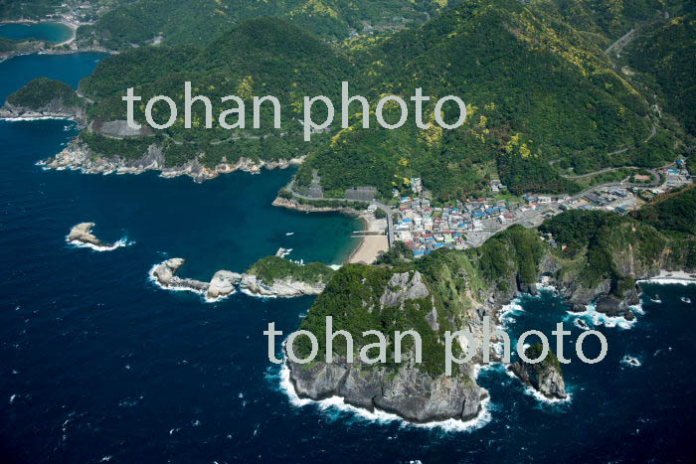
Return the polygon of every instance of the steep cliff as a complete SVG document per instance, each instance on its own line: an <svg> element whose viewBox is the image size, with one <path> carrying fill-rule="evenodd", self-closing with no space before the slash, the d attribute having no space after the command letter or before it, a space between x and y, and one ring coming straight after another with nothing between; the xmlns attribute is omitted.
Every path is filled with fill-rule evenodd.
<svg viewBox="0 0 696 464"><path fill-rule="evenodd" d="M565 383L561 366L557 358L553 353L549 352L549 355L542 361L538 363L529 363L522 360L517 361L509 367L511 371L525 383L528 384L547 398L552 399L561 400L567 398ZM525 355L531 360L537 359L542 353L542 347L540 344L529 347L525 350Z"/></svg>
<svg viewBox="0 0 696 464"><path fill-rule="evenodd" d="M545 223L539 230L514 226L494 236L479 248L461 251L443 249L419 260L404 259L377 266L348 265L337 271L311 309L300 328L312 332L319 342L317 361L304 365L288 362L292 382L298 395L316 400L336 395L353 405L370 409L377 408L393 412L411 421L422 422L449 418L464 419L476 414L486 394L476 383L476 366L483 361L479 352L450 377L444 375L444 332L469 328L475 339L482 337L483 317L496 318L500 307L522 292L536 293L535 283L545 276L578 310L595 301L598 310L628 318L634 317L628 305L636 304L639 291L635 281L657 275L662 269L695 271L696 267L696 241L693 235L655 229L649 221L607 212L565 212ZM404 344L402 352L407 353L400 363L394 361L394 339L390 336L384 364L365 365L359 361L358 352L374 340L362 334L372 328L387 334L415 329L422 337L422 363L416 363L411 352L413 344ZM511 368L520 378L550 398L564 398L566 393L560 364L551 357L540 365L516 364ZM348 347L341 337L332 347L333 362L326 364L326 334L325 319L328 315L333 318L333 331L346 330L353 338L354 363L348 363ZM310 352L309 340L297 338L293 348L302 357ZM675 202L690 202L690 194L679 193ZM453 354L458 357L466 347L461 339Z"/></svg>

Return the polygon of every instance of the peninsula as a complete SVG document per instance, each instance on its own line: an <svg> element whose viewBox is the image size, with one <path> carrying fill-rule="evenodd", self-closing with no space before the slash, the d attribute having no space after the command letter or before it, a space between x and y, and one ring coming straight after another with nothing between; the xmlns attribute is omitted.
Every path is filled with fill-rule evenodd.
<svg viewBox="0 0 696 464"><path fill-rule="evenodd" d="M150 279L163 289L189 291L204 295L207 301L217 301L234 294L239 290L248 295L263 298L289 298L308 295L317 295L322 292L334 271L330 267L320 263L300 264L274 255L260 260L253 265L244 273L237 273L225 270L218 270L209 282L180 277L178 273L181 267L185 264L185 260L181 258L172 258L154 266L150 271Z"/></svg>
<svg viewBox="0 0 696 464"><path fill-rule="evenodd" d="M638 303L637 281L660 275L662 270L695 272L696 268L696 208L696 190L692 187L673 194L629 216L614 213L569 211L547 220L537 230L514 226L492 237L479 247L462 251L442 249L420 259L414 259L409 249L398 245L373 266L349 264L337 271L310 310L300 327L313 333L319 341L319 360L324 358L324 318L333 315L336 330L347 330L356 342L355 351L368 342L362 337L363 327L379 327L386 332L416 330L423 339L423 362L373 365L346 364L345 344L334 345L334 362L314 361L306 366L287 362L293 387L298 396L317 400L337 395L353 406L392 412L412 422L428 422L449 419L467 420L478 414L487 395L476 382L476 374L483 359L476 357L453 377L444 377L441 345L445 331L467 327L480 339L484 315L496 320L502 307L520 293L537 293L536 283L543 279L555 287L572 308L581 308L600 300L597 310L629 318L633 317L630 305ZM521 379L550 399L563 399L566 394L561 370L551 358L544 365L533 368L522 362L510 367ZM310 349L300 339L295 345L295 351L305 356Z"/></svg>

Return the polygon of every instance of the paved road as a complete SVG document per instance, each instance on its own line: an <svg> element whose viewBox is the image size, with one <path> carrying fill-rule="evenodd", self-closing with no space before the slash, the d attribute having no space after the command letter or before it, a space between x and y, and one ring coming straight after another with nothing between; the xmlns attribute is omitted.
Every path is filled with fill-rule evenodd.
<svg viewBox="0 0 696 464"><path fill-rule="evenodd" d="M620 53L625 46L631 41L636 30L635 27L628 32L613 43L605 50L605 53L609 54L613 52L618 48L616 54Z"/></svg>

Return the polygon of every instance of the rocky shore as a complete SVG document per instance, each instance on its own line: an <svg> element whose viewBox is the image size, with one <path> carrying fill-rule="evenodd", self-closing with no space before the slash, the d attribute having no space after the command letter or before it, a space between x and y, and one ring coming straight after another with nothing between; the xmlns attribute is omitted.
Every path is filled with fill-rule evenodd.
<svg viewBox="0 0 696 464"><path fill-rule="evenodd" d="M223 174L241 171L255 174L264 169L286 169L300 164L304 161L304 157L272 161L254 160L242 157L234 163L221 163L212 169L204 165L197 159L192 160L180 166L171 167L166 165L164 154L161 147L153 143L140 158L131 159L122 157L105 157L93 152L89 147L78 142L74 142L55 156L38 163L48 169L65 170L63 169L77 170L89 174L138 174L148 171L159 171L161 176L165 178L172 178L180 176L188 176L198 182L213 179Z"/></svg>
<svg viewBox="0 0 696 464"><path fill-rule="evenodd" d="M275 297L288 298L312 295L319 295L325 289L325 283L321 282L315 283L304 282L290 278L278 279L271 282L266 282L254 275L248 274L244 274L240 283L240 290L249 295L261 297Z"/></svg>
<svg viewBox="0 0 696 464"><path fill-rule="evenodd" d="M476 383L478 365L476 361L459 366L452 376L429 373L414 363L411 353L404 353L405 358L398 366L374 365L364 367L357 358L354 363L347 363L345 356L340 356L330 364L320 360L303 366L287 360L291 384L298 397L318 401L334 396L340 396L347 404L372 411L376 409L395 414L411 422L424 423L453 419L467 421L477 417L482 411L483 403L488 397L488 393ZM378 300L381 308L396 308L402 311L412 303L434 298L418 271L393 274ZM439 330L437 309L433 308L426 318L431 329Z"/></svg>
<svg viewBox="0 0 696 464"><path fill-rule="evenodd" d="M84 126L86 119L84 109L80 108L68 108L58 105L54 105L50 103L43 108L37 110L13 105L9 103L0 108L0 119L13 120L59 119L66 119L76 121L80 126Z"/></svg>
<svg viewBox="0 0 696 464"><path fill-rule="evenodd" d="M91 222L85 222L73 226L66 238L66 242L74 246L82 248L89 248L95 251L111 251L129 244L125 237L113 243L106 243L93 234L92 230L95 226L95 223Z"/></svg>
<svg viewBox="0 0 696 464"><path fill-rule="evenodd" d="M532 387L546 398L552 400L563 400L568 397L561 367L559 361L553 353L549 352L548 356L541 362L533 364L520 360L509 366L509 369L521 380ZM535 359L540 355L541 349L540 345L528 348L525 352L529 359Z"/></svg>
<svg viewBox="0 0 696 464"><path fill-rule="evenodd" d="M264 298L289 298L310 295L317 295L324 290L325 284L321 283L310 283L288 277L267 282L255 275L247 273L238 273L226 270L220 270L215 273L209 282L180 277L177 273L185 263L184 258L172 258L154 266L150 272L151 279L160 287L167 290L188 291L203 295L209 301L216 301L227 297L241 291L247 295Z"/></svg>
<svg viewBox="0 0 696 464"><path fill-rule="evenodd" d="M298 397L318 401L337 395L350 405L371 410L378 409L396 414L410 422L434 422L446 419L468 420L479 412L486 393L476 382L476 373L483 364L481 353L477 353L469 364L460 366L461 371L450 377L428 374L423 368L408 361L396 367L362 366L359 362L348 364L343 356L328 365L323 359L302 366L286 360L289 371L289 379ZM591 286L586 286L551 253L545 253L537 266L536 281L555 288L576 310L586 310L586 305L595 304L598 310L606 314L631 320L635 317L629 306L639 303L640 290L634 281L656 275L662 263L644 263L628 253L617 259L618 267L626 264L630 282L635 283L624 290L621 297L617 296L611 279L604 279ZM468 290L452 297L466 302L459 322L448 321L456 327L470 329L474 337L481 340L483 316L488 316L501 327L500 313L503 306L522 294L539 294L538 284L526 283L514 266L509 266L510 272L474 292ZM376 300L362 301L371 314L390 308L404 311L409 304L424 305L423 301L434 297L432 283L427 284L417 271L409 273L395 273L382 290L382 295ZM568 396L561 367L552 352L545 361L536 365L518 362L506 367L523 382L551 401L565 400ZM443 316L433 303L424 320L434 332L440 330ZM438 284L450 288L454 282L442 282ZM461 270L464 280L469 271ZM492 359L498 359L494 352L490 354ZM454 271L451 267L447 274L451 276Z"/></svg>
<svg viewBox="0 0 696 464"><path fill-rule="evenodd" d="M104 243L92 233L92 230L96 224L92 222L86 222L75 225L70 231L67 239L70 243L77 244L89 244L97 246L104 246Z"/></svg>
<svg viewBox="0 0 696 464"><path fill-rule="evenodd" d="M489 397L487 391L475 383L474 365L464 366L459 375L448 377L443 375L433 376L413 366L404 366L395 371L382 367L372 367L364 368L359 363L347 364L344 359L329 364L322 362L316 362L309 365L300 365L287 361L290 372L290 379L296 394L301 398L308 398L317 401L335 396L342 397L347 404L372 411L376 409L395 414L413 423L424 423L455 419L463 421L471 420L480 414L483 401Z"/></svg>

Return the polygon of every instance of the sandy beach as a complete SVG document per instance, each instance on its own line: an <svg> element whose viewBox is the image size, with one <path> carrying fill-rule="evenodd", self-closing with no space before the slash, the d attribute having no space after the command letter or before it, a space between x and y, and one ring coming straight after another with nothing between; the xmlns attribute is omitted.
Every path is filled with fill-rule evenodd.
<svg viewBox="0 0 696 464"><path fill-rule="evenodd" d="M388 238L384 235L373 235L369 236L364 236L360 245L350 258L348 263L353 263L372 264L378 256L380 252L388 250Z"/></svg>
<svg viewBox="0 0 696 464"><path fill-rule="evenodd" d="M364 235L360 244L351 256L348 262L352 263L371 264L376 260L380 253L389 249L387 236L378 234L383 234L387 226L385 219L377 219L373 213L366 212L359 217L365 225L365 230L376 235Z"/></svg>

